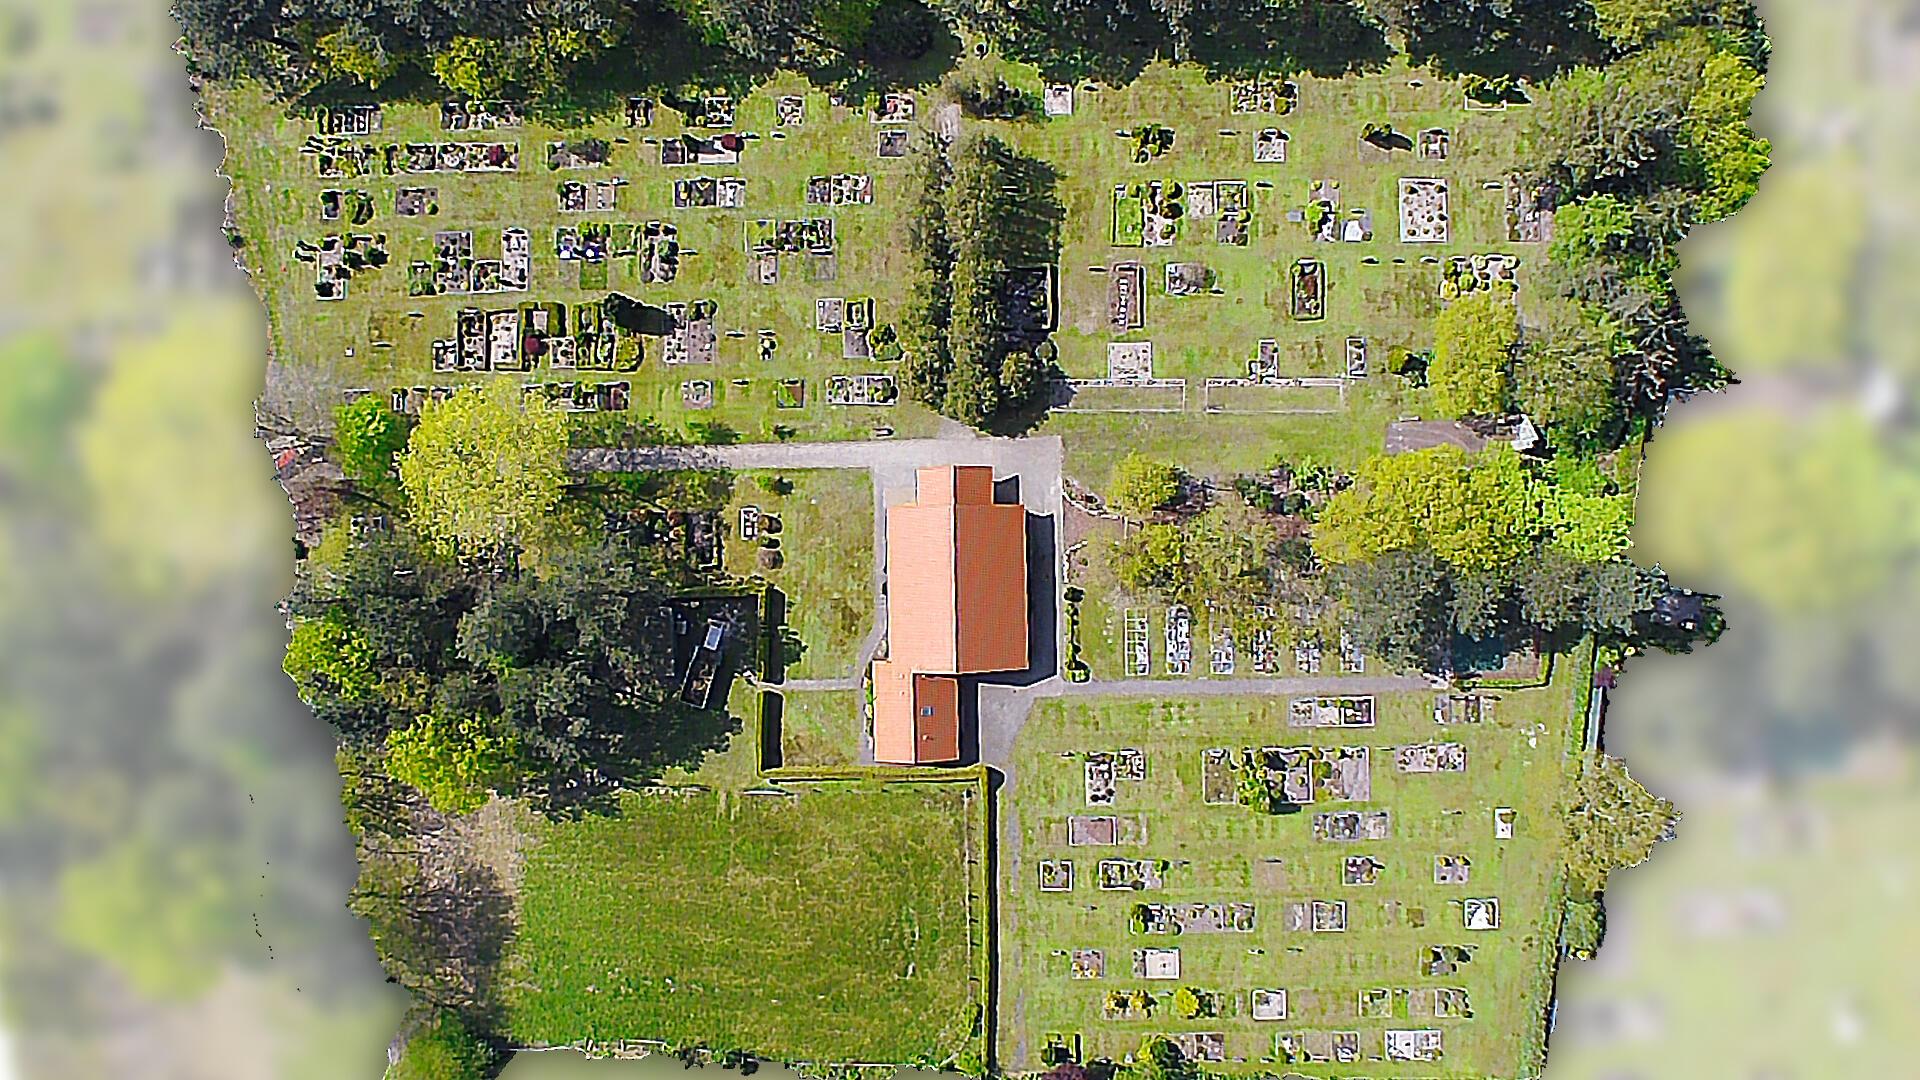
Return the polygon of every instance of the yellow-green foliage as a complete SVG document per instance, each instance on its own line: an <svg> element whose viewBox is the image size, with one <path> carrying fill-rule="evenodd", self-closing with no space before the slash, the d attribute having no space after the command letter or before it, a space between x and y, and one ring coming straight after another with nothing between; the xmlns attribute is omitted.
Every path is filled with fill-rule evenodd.
<svg viewBox="0 0 1920 1080"><path fill-rule="evenodd" d="M499 732L483 719L469 718L458 720L429 714L407 727L390 731L386 740L388 771L394 777L420 790L435 809L445 813L468 813L485 804L491 790L512 781L519 745L511 733Z"/></svg>
<svg viewBox="0 0 1920 1080"><path fill-rule="evenodd" d="M564 456L568 441L565 416L539 400L519 400L512 386L499 382L486 390L468 386L442 402L427 405L400 459L399 474L414 525L442 554L471 555L509 544L533 548L544 538L566 481Z"/></svg>
<svg viewBox="0 0 1920 1080"><path fill-rule="evenodd" d="M1515 308L1509 293L1503 289L1488 289L1454 301L1435 318L1435 354L1428 373L1437 407L1450 418L1504 413L1509 395L1509 368L1519 336Z"/></svg>
<svg viewBox="0 0 1920 1080"><path fill-rule="evenodd" d="M1473 455L1448 445L1410 453L1372 458L1361 466L1354 485L1330 499L1317 524L1312 542L1320 558L1333 564L1365 561L1383 552L1427 548L1457 570L1480 571L1512 563L1526 555L1543 524L1537 485L1516 453L1500 445Z"/></svg>

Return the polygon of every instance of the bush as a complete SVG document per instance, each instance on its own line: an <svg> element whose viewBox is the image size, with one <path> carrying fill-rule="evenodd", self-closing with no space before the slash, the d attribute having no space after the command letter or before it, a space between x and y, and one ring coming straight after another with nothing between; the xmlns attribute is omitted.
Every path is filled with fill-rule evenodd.
<svg viewBox="0 0 1920 1080"><path fill-rule="evenodd" d="M385 1080L486 1080L497 1075L507 1056L495 1042L476 1033L453 1012L439 1011L411 1034L398 1061L389 1068Z"/></svg>
<svg viewBox="0 0 1920 1080"><path fill-rule="evenodd" d="M1566 904L1562 936L1563 943L1568 952L1581 959L1590 959L1598 950L1603 942L1605 930L1605 913L1603 900L1598 893L1590 896L1569 898Z"/></svg>

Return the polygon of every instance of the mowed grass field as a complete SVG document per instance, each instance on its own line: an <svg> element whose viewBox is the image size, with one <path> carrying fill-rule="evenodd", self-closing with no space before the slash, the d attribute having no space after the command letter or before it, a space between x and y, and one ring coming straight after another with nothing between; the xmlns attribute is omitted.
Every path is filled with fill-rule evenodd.
<svg viewBox="0 0 1920 1080"><path fill-rule="evenodd" d="M1212 1068L1241 1073L1281 1070L1305 1076L1477 1077L1522 1075L1543 1023L1558 923L1555 876L1561 840L1557 807L1576 704L1577 664L1561 664L1563 676L1544 689L1496 692L1495 718L1483 724L1441 727L1431 717L1431 694L1379 697L1377 727L1342 731L1290 728L1285 698L1211 699L1181 703L1113 699L1059 700L1040 704L1019 739L1017 781L1008 788L1008 838L1002 847L1002 1064L1009 1069L1037 1068L1049 1034L1080 1037L1084 1059L1126 1055L1150 1032L1224 1032L1227 1060ZM1365 745L1372 748L1371 802L1318 802L1286 816L1203 802L1202 753L1208 747ZM1137 902L1248 901L1257 907L1253 933L1146 935L1129 931L1129 909ZM1368 989L1427 990L1461 988L1470 994L1472 1019L1419 1018L1409 998L1397 1001L1394 1019L1361 1019L1358 995ZM1146 779L1120 783L1113 808L1089 809L1082 784L1085 752L1137 748L1146 754ZM1277 1034L1359 1031L1364 1059L1356 1064L1282 1064L1275 1059ZM1147 838L1138 846L1068 847L1064 823L1074 814L1136 815ZM1349 809L1390 811L1390 839L1343 844L1313 838L1313 813ZM1391 747L1434 740L1459 741L1469 750L1465 774L1401 775L1393 766ZM1157 859L1170 863L1159 891L1100 891L1096 874L1101 858ZM1445 1057L1435 1064L1404 1064L1381 1061L1386 1028L1441 1028ZM1348 928L1344 933L1284 930L1283 904L1314 899L1347 902ZM1132 949L1175 946L1181 953L1179 981L1140 981L1131 977ZM1418 969L1427 947L1446 944L1473 946L1474 960L1453 977L1428 977ZM1149 1019L1106 1019L1101 1011L1108 992L1153 991L1158 1003ZM1178 1020L1170 999L1181 985L1216 994L1222 1016ZM1285 989L1290 997L1287 1021L1253 1021L1247 999L1254 989ZM1461 901L1470 897L1500 900L1500 929L1465 931ZM1467 885L1434 885L1433 858L1442 854L1465 854L1473 864ZM1042 893L1038 886L1041 859L1072 860L1073 891ZM1386 866L1372 886L1343 885L1344 858L1372 855ZM1104 949L1105 978L1071 979L1070 949ZM1500 842L1492 834L1495 807L1517 810L1516 836Z"/></svg>
<svg viewBox="0 0 1920 1080"><path fill-rule="evenodd" d="M805 646L789 663L785 673L788 678L835 678L853 675L860 647L874 622L874 510L870 475L860 468L738 473L726 512L725 568L735 576L761 576L787 597L786 621ZM741 537L739 510L750 505L779 518L780 565L769 570L760 564L760 541ZM792 487L785 495L771 491L761 481L783 481Z"/></svg>
<svg viewBox="0 0 1920 1080"><path fill-rule="evenodd" d="M984 964L984 814L977 782L794 785L789 796L692 791L627 795L618 815L541 824L527 852L518 930L502 969L507 1033L516 1043L535 1046L637 1040L749 1050L772 1059L824 1062L940 1062L967 1047L976 1034Z"/></svg>

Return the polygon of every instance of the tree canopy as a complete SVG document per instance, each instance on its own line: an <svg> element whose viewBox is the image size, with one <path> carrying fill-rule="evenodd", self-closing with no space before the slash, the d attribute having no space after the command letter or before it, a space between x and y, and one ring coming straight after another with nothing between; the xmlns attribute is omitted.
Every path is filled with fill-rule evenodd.
<svg viewBox="0 0 1920 1080"><path fill-rule="evenodd" d="M1509 372L1519 335L1516 312L1509 292L1492 288L1453 301L1434 320L1435 348L1428 375L1436 406L1449 417L1504 415L1509 400Z"/></svg>
<svg viewBox="0 0 1920 1080"><path fill-rule="evenodd" d="M427 405L400 458L399 471L410 518L423 537L445 554L464 556L491 554L506 549L536 547L545 538L566 482L565 454L568 438L564 415L539 400L522 397L504 382L488 388L465 387L444 401Z"/></svg>
<svg viewBox="0 0 1920 1080"><path fill-rule="evenodd" d="M1130 452L1115 464L1109 486L1108 504L1115 510L1132 517L1144 517L1173 503L1181 494L1181 478L1179 470L1170 463Z"/></svg>
<svg viewBox="0 0 1920 1080"><path fill-rule="evenodd" d="M348 477L366 490L376 492L386 491L396 486L395 458L406 446L411 430L409 419L391 408L378 394L367 394L336 408L335 413L335 446L337 462Z"/></svg>
<svg viewBox="0 0 1920 1080"><path fill-rule="evenodd" d="M385 741L389 774L419 790L435 810L451 814L472 812L484 804L491 792L509 787L515 777L518 755L517 742L511 733L498 733L493 723L478 717L455 718L427 714L408 727L390 730Z"/></svg>
<svg viewBox="0 0 1920 1080"><path fill-rule="evenodd" d="M1485 570L1517 562L1527 554L1542 525L1539 492L1525 465L1511 449L1499 445L1474 455L1454 447L1444 446L1402 454L1371 458L1359 468L1353 487L1332 496L1318 520L1313 537L1314 552L1324 561L1335 564L1361 562L1388 551L1429 550L1453 568L1470 571Z"/></svg>
<svg viewBox="0 0 1920 1080"><path fill-rule="evenodd" d="M1565 821L1568 870L1575 886L1594 893L1602 889L1611 871L1631 867L1647 860L1654 846L1678 823L1678 814L1672 803L1651 794L1630 775L1622 762L1596 751L1584 757L1569 797Z"/></svg>

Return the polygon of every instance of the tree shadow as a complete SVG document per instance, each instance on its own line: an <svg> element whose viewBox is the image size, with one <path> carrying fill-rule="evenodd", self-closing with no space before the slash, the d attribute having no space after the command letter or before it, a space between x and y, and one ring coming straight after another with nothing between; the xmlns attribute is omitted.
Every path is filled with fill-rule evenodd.
<svg viewBox="0 0 1920 1080"><path fill-rule="evenodd" d="M1403 34L1409 60L1451 76L1471 74L1492 78L1513 77L1540 82L1567 68L1584 63L1603 63L1607 57L1607 44L1594 28L1592 7L1584 0L1515 0L1509 3L1494 3L1483 0L1398 0L1380 6L1389 27Z"/></svg>

